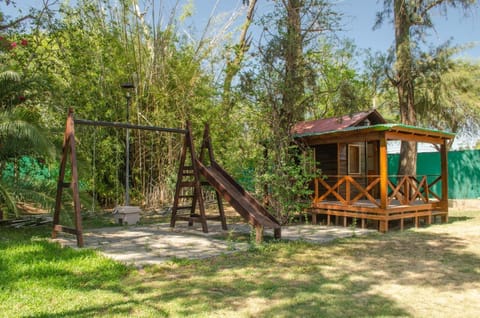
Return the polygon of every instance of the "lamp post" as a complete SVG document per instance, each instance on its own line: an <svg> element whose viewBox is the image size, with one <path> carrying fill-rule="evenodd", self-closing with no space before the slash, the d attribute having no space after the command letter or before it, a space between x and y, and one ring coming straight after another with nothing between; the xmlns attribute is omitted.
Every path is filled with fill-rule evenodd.
<svg viewBox="0 0 480 318"><path fill-rule="evenodd" d="M129 191L129 130L127 127L126 132L126 136L125 159L126 162L125 165L125 206L129 206L130 204ZM126 122L128 125L129 121L129 117L131 98L130 90L135 88L135 86L131 83L123 83L125 84L121 84L121 88L126 90Z"/></svg>

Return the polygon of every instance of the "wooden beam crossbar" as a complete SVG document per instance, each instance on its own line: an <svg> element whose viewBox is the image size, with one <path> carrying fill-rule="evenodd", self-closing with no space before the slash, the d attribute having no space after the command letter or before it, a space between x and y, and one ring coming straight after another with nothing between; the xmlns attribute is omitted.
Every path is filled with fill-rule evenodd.
<svg viewBox="0 0 480 318"><path fill-rule="evenodd" d="M361 187L352 177L352 184L357 188L360 193L351 200L351 204L356 202L363 197L367 198L368 200L379 207L380 207L380 203L369 193L376 185L380 183L380 176L373 181L365 188Z"/></svg>
<svg viewBox="0 0 480 318"><path fill-rule="evenodd" d="M442 176L438 176L437 178L428 185L429 193L431 195L440 201L441 201L441 196L436 193L432 191L432 187L440 181L442 180Z"/></svg>
<svg viewBox="0 0 480 318"><path fill-rule="evenodd" d="M423 202L428 203L429 199L424 195L425 189L428 185L426 181L426 176L421 177L423 178L419 181L414 177L413 176L407 180L410 180L408 181L410 185L413 190L413 192L411 196L411 201L418 199L422 200ZM423 191L422 193L422 189L423 187Z"/></svg>
<svg viewBox="0 0 480 318"><path fill-rule="evenodd" d="M331 186L321 178L315 178L315 194L314 201L315 203L323 201L331 194L335 196L337 200L345 204L352 204L364 197L369 201L377 206L380 206L376 199L369 193L380 181L380 178L378 177L374 180L365 188L363 187L356 181L350 176L343 176L332 186ZM351 185L359 191L360 193L356 195L352 200L351 197ZM346 187L346 192L345 197L341 195L338 190L344 183ZM321 184L327 191L320 195L319 194L319 184Z"/></svg>
<svg viewBox="0 0 480 318"><path fill-rule="evenodd" d="M404 203L405 199L404 198L404 194L401 192L400 191L401 188L405 182L405 177L403 177L399 183L395 186L389 179L388 181L388 185L392 190L392 191L388 197L387 205L389 205L394 199L398 199L400 202Z"/></svg>
<svg viewBox="0 0 480 318"><path fill-rule="evenodd" d="M332 187L321 178L317 178L314 180L318 180L322 186L324 186L327 191L327 192L322 195L318 198L315 199L315 202L319 202L325 200L328 196L330 194L334 195L338 200L345 204L348 202L336 191L346 180L345 178L342 178L337 181L333 187L332 185Z"/></svg>
<svg viewBox="0 0 480 318"><path fill-rule="evenodd" d="M131 124L118 122L99 121L95 121L82 119L74 119L74 123L76 124L89 126L102 127L108 127L119 128L132 129L163 132L175 133L186 134L187 130L183 129L173 128L167 128L155 126L148 126Z"/></svg>
<svg viewBox="0 0 480 318"><path fill-rule="evenodd" d="M392 191L389 195L389 199L388 204L389 204L396 199L407 205L419 199L426 203L430 203L430 196L432 196L439 200L442 200L436 193L431 190L431 187L439 181L441 177L436 178L432 183L428 184L427 176L422 176L420 181L414 176L403 176L398 184L396 186L390 179L388 182L389 187Z"/></svg>

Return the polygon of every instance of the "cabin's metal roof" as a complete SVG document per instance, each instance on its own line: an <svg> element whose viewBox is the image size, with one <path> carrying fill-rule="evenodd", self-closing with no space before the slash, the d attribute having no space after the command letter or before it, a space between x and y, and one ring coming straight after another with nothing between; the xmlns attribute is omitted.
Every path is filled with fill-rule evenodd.
<svg viewBox="0 0 480 318"><path fill-rule="evenodd" d="M361 125L368 119L369 123L373 125L380 124L386 124L386 120L375 110L370 110L342 116L316 120L300 122L294 125L292 129L292 133L294 136L320 133L343 130L347 128L354 127Z"/></svg>
<svg viewBox="0 0 480 318"><path fill-rule="evenodd" d="M359 133L363 134L371 132L386 131L417 134L428 136L441 138L446 139L452 139L455 137L455 133L446 132L433 129L422 128L414 126L401 124L376 124L378 125L364 126L357 126L349 127L341 129L337 129L326 131L317 131L300 133L294 134L294 138L304 138L312 136L317 136L359 132Z"/></svg>

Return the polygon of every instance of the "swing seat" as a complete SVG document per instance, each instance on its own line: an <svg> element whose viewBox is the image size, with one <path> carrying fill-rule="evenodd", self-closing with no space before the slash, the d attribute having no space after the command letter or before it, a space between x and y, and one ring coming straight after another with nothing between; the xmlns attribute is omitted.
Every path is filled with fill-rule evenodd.
<svg viewBox="0 0 480 318"><path fill-rule="evenodd" d="M114 209L113 214L115 221L121 225L128 225L137 224L140 219L140 215L141 209L137 206L118 206Z"/></svg>

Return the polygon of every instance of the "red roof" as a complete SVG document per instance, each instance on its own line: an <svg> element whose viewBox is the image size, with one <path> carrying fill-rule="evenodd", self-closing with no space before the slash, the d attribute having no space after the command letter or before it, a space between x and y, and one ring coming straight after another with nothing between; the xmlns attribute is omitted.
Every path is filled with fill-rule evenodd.
<svg viewBox="0 0 480 318"><path fill-rule="evenodd" d="M341 130L351 127L358 126L362 123L367 119L369 120L371 125L378 124L382 124L386 123L385 119L375 110L371 110L369 111L365 111L343 116L309 121L300 122L294 125L292 129L292 135L299 135Z"/></svg>

